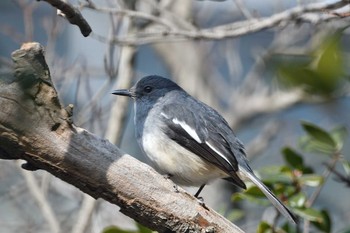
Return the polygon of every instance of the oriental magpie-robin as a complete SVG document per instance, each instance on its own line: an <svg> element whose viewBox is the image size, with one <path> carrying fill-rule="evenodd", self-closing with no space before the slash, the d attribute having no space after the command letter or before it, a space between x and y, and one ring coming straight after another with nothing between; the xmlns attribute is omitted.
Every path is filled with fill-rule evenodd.
<svg viewBox="0 0 350 233"><path fill-rule="evenodd" d="M134 101L135 115L134 119L137 140L142 149L149 158L157 171L168 176L177 184L187 186L201 186L195 195L197 198L204 185L219 177L227 179L239 187L246 189L246 185L242 180L249 179L264 193L274 206L290 221L295 222L295 216L257 177L249 165L246 156L244 146L236 136L224 118L214 109L192 97L178 85L170 80L159 76L154 75L143 78L128 90L115 90L113 94L131 97Z"/></svg>

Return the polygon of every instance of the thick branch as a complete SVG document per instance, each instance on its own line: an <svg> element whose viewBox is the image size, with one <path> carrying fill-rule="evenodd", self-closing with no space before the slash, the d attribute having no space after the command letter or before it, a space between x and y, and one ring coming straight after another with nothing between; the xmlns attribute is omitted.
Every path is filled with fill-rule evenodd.
<svg viewBox="0 0 350 233"><path fill-rule="evenodd" d="M151 168L119 150L115 145L71 124L70 113L62 108L50 78L50 74L43 55L43 49L38 43L30 43L23 46L12 54L15 65L15 76L0 76L0 104L3 108L0 112L0 158L11 159L25 159L28 163L25 168L33 170L38 169L43 169L71 184L95 198L102 198L119 206L122 212L149 227L161 232L168 230L179 232L241 232L241 230L211 209L207 209L200 205L196 199L181 189L178 193L174 191L173 183L157 173Z"/></svg>

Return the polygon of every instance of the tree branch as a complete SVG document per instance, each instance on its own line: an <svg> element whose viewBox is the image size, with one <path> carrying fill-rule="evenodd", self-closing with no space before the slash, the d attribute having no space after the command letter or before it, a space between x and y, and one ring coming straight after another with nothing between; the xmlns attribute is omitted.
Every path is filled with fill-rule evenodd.
<svg viewBox="0 0 350 233"><path fill-rule="evenodd" d="M51 5L59 10L59 15L65 17L70 23L78 26L80 30L84 37L88 37L92 30L90 26L83 16L81 15L80 11L73 6L67 2L60 0L36 0L39 1L45 1L49 3Z"/></svg>
<svg viewBox="0 0 350 233"><path fill-rule="evenodd" d="M211 209L207 209L200 205L196 199L181 189L178 193L173 189L174 184L157 173L153 169L121 151L114 145L72 124L70 112L64 109L59 101L56 91L51 81L50 73L43 54L43 48L37 43L28 43L12 54L14 65L14 76L0 76L0 105L2 109L0 113L0 158L9 159L22 159L27 161L26 165L22 167L32 170L43 169L63 180L95 198L102 198L119 206L122 212L139 222L162 233L167 230L179 232L243 232L234 225Z"/></svg>
<svg viewBox="0 0 350 233"><path fill-rule="evenodd" d="M349 15L347 14L341 14L333 11L341 8L349 4L349 0L340 0L340 1L329 3L330 2L314 3L303 6L298 6L275 14L268 17L256 18L251 18L240 21L208 28L198 28L194 27L190 28L183 28L176 26L170 22L145 13L139 13L130 11L93 7L88 4L81 5L82 8L86 7L97 11L106 12L113 14L117 14L124 15L128 17L147 19L158 24L164 26L159 28L135 33L120 37L120 36L114 38L113 40L115 44L130 45L140 45L168 41L166 42L182 41L191 39L218 40L237 37L281 25L287 24L293 21L296 22L307 22L315 24L335 19L341 19ZM106 43L108 42L107 38L96 34L92 34L93 37L98 40Z"/></svg>

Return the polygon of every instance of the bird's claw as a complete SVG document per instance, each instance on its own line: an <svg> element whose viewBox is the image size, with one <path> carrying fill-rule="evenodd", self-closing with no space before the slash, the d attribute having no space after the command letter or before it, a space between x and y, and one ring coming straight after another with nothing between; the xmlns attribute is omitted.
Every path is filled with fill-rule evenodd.
<svg viewBox="0 0 350 233"><path fill-rule="evenodd" d="M205 205L203 197L197 197L197 198L199 205L201 205L204 209L209 210L209 208Z"/></svg>
<svg viewBox="0 0 350 233"><path fill-rule="evenodd" d="M172 175L171 174L167 174L162 176L166 179L171 179ZM179 190L177 185L175 184L174 183L173 187L176 193L179 193Z"/></svg>
<svg viewBox="0 0 350 233"><path fill-rule="evenodd" d="M174 183L173 187L175 191L175 193L179 193L180 192L177 185L175 184Z"/></svg>

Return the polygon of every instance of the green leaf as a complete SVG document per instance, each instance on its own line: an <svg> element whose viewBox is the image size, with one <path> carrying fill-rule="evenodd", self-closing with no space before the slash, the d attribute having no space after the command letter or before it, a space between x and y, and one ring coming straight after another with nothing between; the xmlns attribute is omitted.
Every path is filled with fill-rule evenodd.
<svg viewBox="0 0 350 233"><path fill-rule="evenodd" d="M348 228L342 230L342 231L339 232L343 233L350 233L350 226L346 227Z"/></svg>
<svg viewBox="0 0 350 233"><path fill-rule="evenodd" d="M245 213L245 211L235 209L235 210L230 211L230 212L226 217L229 221L233 222L237 221L242 218L244 217Z"/></svg>
<svg viewBox="0 0 350 233"><path fill-rule="evenodd" d="M118 227L114 226L109 226L105 228L104 228L102 232L103 233L135 233L135 231L131 231L123 230Z"/></svg>
<svg viewBox="0 0 350 233"><path fill-rule="evenodd" d="M328 233L332 232L331 231L331 226L332 226L330 217L327 211L325 210L323 210L320 212L322 217L322 221L320 222L312 222L313 225L317 228L323 232Z"/></svg>
<svg viewBox="0 0 350 233"><path fill-rule="evenodd" d="M314 174L305 174L298 178L298 179L301 184L304 185L315 187L319 186L319 185L323 184L324 180L324 178L322 176Z"/></svg>
<svg viewBox="0 0 350 233"><path fill-rule="evenodd" d="M282 230L283 228L284 232L291 233L297 233L299 232L295 226L295 224L291 224L287 222L286 223L282 225Z"/></svg>
<svg viewBox="0 0 350 233"><path fill-rule="evenodd" d="M283 155L286 162L291 168L299 170L303 172L301 173L308 174L313 172L313 169L311 167L304 165L303 156L293 149L289 147L286 147L282 149L282 151Z"/></svg>
<svg viewBox="0 0 350 233"><path fill-rule="evenodd" d="M289 183L292 182L293 177L291 168L290 168L286 166L267 166L260 170L263 177L264 182L268 183L273 184L277 182L285 183Z"/></svg>
<svg viewBox="0 0 350 233"><path fill-rule="evenodd" d="M116 226L110 226L103 229L102 233L152 233L153 231L142 225L138 223L136 223L136 225L138 229L137 231L129 230L124 230Z"/></svg>
<svg viewBox="0 0 350 233"><path fill-rule="evenodd" d="M341 161L342 165L346 174L349 175L350 175L350 162L344 159L342 160Z"/></svg>
<svg viewBox="0 0 350 233"><path fill-rule="evenodd" d="M340 41L342 33L339 31L326 38L323 42L312 54L314 58L312 64L311 62L311 67L320 75L321 81L325 84L331 85L335 87L339 78L344 75L344 57L342 54Z"/></svg>
<svg viewBox="0 0 350 233"><path fill-rule="evenodd" d="M303 129L307 132L309 136L316 140L320 143L329 146L330 148L334 148L335 151L336 147L336 143L328 132L321 128L309 122L302 121L304 122L301 122Z"/></svg>
<svg viewBox="0 0 350 233"><path fill-rule="evenodd" d="M246 190L243 192L247 195L249 195L253 197L262 198L262 197L265 198L265 196L261 190L256 186L252 186L250 187Z"/></svg>
<svg viewBox="0 0 350 233"><path fill-rule="evenodd" d="M272 226L270 226L267 222L263 221L261 221L257 229L257 233L273 233L273 229Z"/></svg>
<svg viewBox="0 0 350 233"><path fill-rule="evenodd" d="M335 128L330 132L331 137L332 137L336 145L337 150L341 150L343 146L345 140L348 135L348 132L346 127L344 126L339 126Z"/></svg>
<svg viewBox="0 0 350 233"><path fill-rule="evenodd" d="M306 195L304 193L300 192L296 194L289 198L288 201L290 206L296 208L296 207L300 208L303 207L307 199Z"/></svg>
<svg viewBox="0 0 350 233"><path fill-rule="evenodd" d="M306 152L314 152L328 155L334 153L334 148L327 145L323 143L321 143L317 140L315 140L308 135L307 136L303 136L299 138L299 143L301 148Z"/></svg>
<svg viewBox="0 0 350 233"><path fill-rule="evenodd" d="M323 221L323 217L320 211L318 211L312 208L293 208L293 212L299 216L307 220L314 222L321 222Z"/></svg>
<svg viewBox="0 0 350 233"><path fill-rule="evenodd" d="M138 228L138 233L152 233L153 231L148 228L144 226L139 223L136 223L136 224Z"/></svg>
<svg viewBox="0 0 350 233"><path fill-rule="evenodd" d="M297 192L299 191L298 187L293 183L289 184L274 184L272 192L273 191L276 195L280 195L280 194L286 197L289 197L293 195Z"/></svg>
<svg viewBox="0 0 350 233"><path fill-rule="evenodd" d="M346 62L341 41L343 28L335 32L333 30L328 37L323 39L321 43L311 52L295 55L284 54L283 56L277 55L272 56L273 62L272 62L275 66L278 81L283 85L287 87L296 87L311 95L321 95L325 97L330 97L338 92L342 85L346 79Z"/></svg>
<svg viewBox="0 0 350 233"><path fill-rule="evenodd" d="M255 186L252 186L248 188L243 192L234 193L231 198L231 199L233 202L238 201L245 200L261 205L268 205L269 203L269 202L259 189Z"/></svg>
<svg viewBox="0 0 350 233"><path fill-rule="evenodd" d="M289 165L293 168L300 169L303 167L303 160L302 156L291 148L290 147L286 147L282 149L282 152L284 156L284 158L288 165Z"/></svg>

